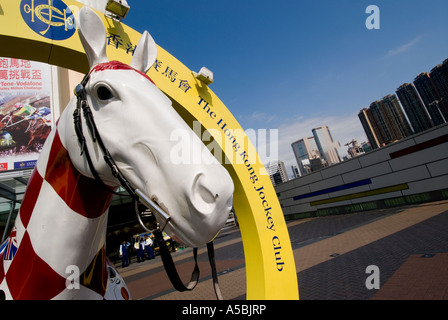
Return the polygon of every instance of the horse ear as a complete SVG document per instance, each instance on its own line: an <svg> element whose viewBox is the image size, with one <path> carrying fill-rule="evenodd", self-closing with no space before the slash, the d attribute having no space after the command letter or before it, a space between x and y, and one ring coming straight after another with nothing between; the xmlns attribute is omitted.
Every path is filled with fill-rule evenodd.
<svg viewBox="0 0 448 320"><path fill-rule="evenodd" d="M79 36L87 56L90 68L97 64L107 62L109 61L106 52L106 30L100 18L93 10L86 6L85 6L80 9L78 16Z"/></svg>
<svg viewBox="0 0 448 320"><path fill-rule="evenodd" d="M154 63L156 59L157 55L157 47L154 40L148 32L144 31L138 43L133 56L131 63L131 67L140 71L146 74L147 72Z"/></svg>

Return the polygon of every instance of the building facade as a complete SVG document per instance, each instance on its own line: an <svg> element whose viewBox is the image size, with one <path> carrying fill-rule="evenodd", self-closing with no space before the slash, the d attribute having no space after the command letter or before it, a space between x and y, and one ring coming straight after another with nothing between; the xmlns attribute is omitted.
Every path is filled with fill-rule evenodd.
<svg viewBox="0 0 448 320"><path fill-rule="evenodd" d="M378 127L377 123L374 118L372 110L369 108L363 108L358 114L358 118L359 118L368 139L372 149L376 149L382 146L384 142L384 138L382 137L380 129Z"/></svg>
<svg viewBox="0 0 448 320"><path fill-rule="evenodd" d="M341 162L341 158L338 151L339 143L334 141L328 126L317 127L312 129L313 136L301 139L291 144L298 166L300 176L305 175L322 168Z"/></svg>
<svg viewBox="0 0 448 320"><path fill-rule="evenodd" d="M372 149L379 148L393 142L400 140L413 134L425 131L435 126L438 126L448 122L448 58L444 62L433 68L430 73L426 72L422 72L414 79L413 83L406 83L402 85L396 90L396 94L391 94L386 96L381 100L372 102L369 107L361 110L358 114L361 123L367 136Z"/></svg>
<svg viewBox="0 0 448 320"><path fill-rule="evenodd" d="M348 156L349 158L353 158L361 155L366 153L364 152L366 152L362 145L360 145L357 141L353 139L351 142L346 144L347 147L348 145L348 151L347 149Z"/></svg>
<svg viewBox="0 0 448 320"><path fill-rule="evenodd" d="M266 168L269 174L271 181L272 182L274 186L287 181L289 180L284 163L283 161L271 161L273 162L269 162Z"/></svg>
<svg viewBox="0 0 448 320"><path fill-rule="evenodd" d="M300 173L297 166L293 165L291 165L291 168L293 175L294 178L298 178L300 175Z"/></svg>
<svg viewBox="0 0 448 320"><path fill-rule="evenodd" d="M431 70L430 76L441 98L442 103L442 109L441 111L444 118L448 120L448 58L443 63L438 65Z"/></svg>
<svg viewBox="0 0 448 320"><path fill-rule="evenodd" d="M405 83L398 88L396 92L397 95L413 129L413 133L418 133L427 130L433 126L432 122L420 97L414 85L409 83Z"/></svg>
<svg viewBox="0 0 448 320"><path fill-rule="evenodd" d="M304 175L310 173L311 171L310 163L309 159L320 158L320 155L314 137L308 137L299 140L291 144L298 166L298 168L300 175Z"/></svg>
<svg viewBox="0 0 448 320"><path fill-rule="evenodd" d="M412 130L407 120L402 108L396 95L391 94L384 97L381 102L383 106L383 115L385 118L387 124L388 122L389 130L394 141L399 140L412 135Z"/></svg>
<svg viewBox="0 0 448 320"><path fill-rule="evenodd" d="M412 131L399 102L398 98L394 95L387 95L380 101L373 102L369 107L372 112L372 119L375 124L374 126L378 131L377 137L381 146L397 141L411 135Z"/></svg>
<svg viewBox="0 0 448 320"><path fill-rule="evenodd" d="M414 84L431 118L433 126L436 126L446 122L448 120L444 116L447 112L444 110L448 110L446 103L442 98L439 93L435 85L428 72L423 72L418 75L414 80Z"/></svg>
<svg viewBox="0 0 448 320"><path fill-rule="evenodd" d="M321 156L325 161L328 166L341 162L341 159L338 152L338 142L334 141L330 131L327 126L321 126L323 127L313 128L312 131L313 135L316 142L317 147Z"/></svg>

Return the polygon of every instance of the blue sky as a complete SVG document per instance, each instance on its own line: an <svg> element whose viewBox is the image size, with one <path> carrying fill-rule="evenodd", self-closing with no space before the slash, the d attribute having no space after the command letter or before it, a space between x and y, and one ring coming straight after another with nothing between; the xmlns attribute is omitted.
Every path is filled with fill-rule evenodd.
<svg viewBox="0 0 448 320"><path fill-rule="evenodd" d="M162 1L128 0L131 9L124 23L141 32L148 29L157 43L195 72L205 66L214 72L214 82L210 87L231 111L244 129L278 129L278 157L288 166L296 164L290 144L295 141L310 135L312 128L327 124L335 139L342 143L341 154L347 152L344 144L356 138L360 143L367 140L357 116L360 109L369 106L371 102L395 91L402 83L411 82L421 72L428 71L448 57L448 1L444 0L275 0L230 0L212 1L200 0L190 1L168 0ZM364 24L368 16L365 12L368 5L377 5L380 10L380 30L368 30Z"/></svg>

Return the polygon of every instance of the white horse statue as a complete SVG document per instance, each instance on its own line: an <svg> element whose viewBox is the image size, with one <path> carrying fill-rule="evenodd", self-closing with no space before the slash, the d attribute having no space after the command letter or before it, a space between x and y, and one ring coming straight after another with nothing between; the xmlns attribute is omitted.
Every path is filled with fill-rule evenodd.
<svg viewBox="0 0 448 320"><path fill-rule="evenodd" d="M138 44L130 66L115 61L109 62L106 55L106 33L103 23L93 10L83 6L78 15L79 34L91 68L77 97L72 98L47 139L29 183L15 224L0 256L0 294L7 299L128 299L130 295L125 285L120 288L110 286L111 280L119 276L108 262L105 251L108 210L113 194L107 189L116 190L124 179L130 188L170 217L156 218L166 226L165 231L177 241L196 248L211 241L224 225L232 206L233 183L229 174L216 160L195 164L174 164L170 159L170 150L177 141L170 141L170 133L174 130L184 129L195 143L202 143L172 107L171 102L152 82L146 74L156 59L156 44L145 30ZM78 116L78 125L73 120L81 102L89 106L93 118ZM82 130L85 140L81 141L76 130ZM97 132L93 131L89 122L93 121ZM90 166L85 155L87 151L90 155ZM104 157L105 147L110 159ZM108 188L96 181L101 179Z"/></svg>

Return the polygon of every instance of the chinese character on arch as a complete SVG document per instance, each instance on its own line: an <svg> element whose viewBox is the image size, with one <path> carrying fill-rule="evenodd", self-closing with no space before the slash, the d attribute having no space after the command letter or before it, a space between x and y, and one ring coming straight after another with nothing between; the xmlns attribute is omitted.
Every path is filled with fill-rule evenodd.
<svg viewBox="0 0 448 320"><path fill-rule="evenodd" d="M120 48L118 47L123 44L122 41L121 36L117 34L114 34L110 33L109 36L106 37L107 41L107 45L111 45L115 47L116 49Z"/></svg>
<svg viewBox="0 0 448 320"><path fill-rule="evenodd" d="M186 93L191 87L189 84L187 80L180 80L179 88Z"/></svg>
<svg viewBox="0 0 448 320"><path fill-rule="evenodd" d="M176 80L177 72L176 72L168 66L164 72L161 74L163 74L171 80L171 82L175 82Z"/></svg>

